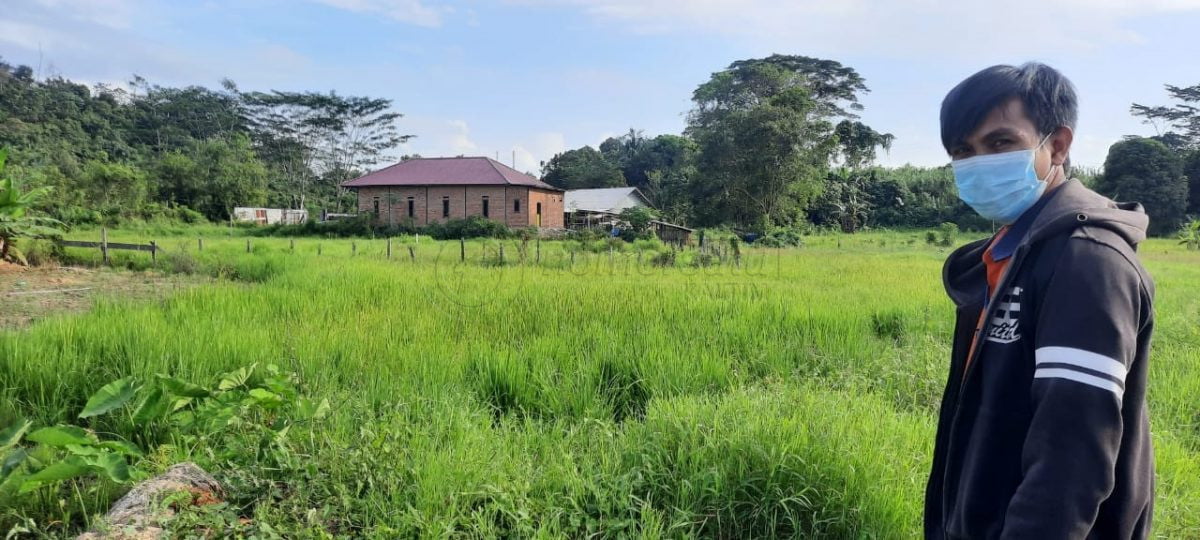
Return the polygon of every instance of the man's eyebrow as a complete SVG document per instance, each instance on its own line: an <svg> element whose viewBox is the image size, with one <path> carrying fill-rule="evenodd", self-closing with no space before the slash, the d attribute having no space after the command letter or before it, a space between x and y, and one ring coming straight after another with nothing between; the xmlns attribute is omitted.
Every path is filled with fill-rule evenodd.
<svg viewBox="0 0 1200 540"><path fill-rule="evenodd" d="M982 136L981 140L985 141L992 140L999 137L1006 136L1014 138L1019 138L1019 132L1009 127L1000 127Z"/></svg>

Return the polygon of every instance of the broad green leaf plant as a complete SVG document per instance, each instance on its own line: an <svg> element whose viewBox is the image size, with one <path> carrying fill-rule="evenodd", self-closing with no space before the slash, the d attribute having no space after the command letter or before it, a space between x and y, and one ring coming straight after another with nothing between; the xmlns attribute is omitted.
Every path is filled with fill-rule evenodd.
<svg viewBox="0 0 1200 540"><path fill-rule="evenodd" d="M50 192L49 188L36 188L23 193L20 185L12 178L5 175L5 169L7 158L7 151L0 148L0 261L8 261L23 264L28 264L22 252L15 244L17 238L49 238L61 236L63 232L60 228L63 223L50 218L30 215L28 210Z"/></svg>
<svg viewBox="0 0 1200 540"><path fill-rule="evenodd" d="M142 428L170 425L178 429L172 431L176 446L196 448L227 432L254 432L270 443L283 443L292 425L322 419L331 408L327 399L318 403L298 396L295 386L296 376L269 364L264 370L253 365L222 374L213 388L207 388L161 373L145 380L130 376L105 384L89 398L78 416L79 420L87 422L106 415L125 414L135 427ZM19 496L81 477L101 477L120 484L143 478L149 474L138 466L145 453L132 442L117 438L103 438L93 428L62 424L34 429L33 422L21 419L0 431L0 501L7 496Z"/></svg>

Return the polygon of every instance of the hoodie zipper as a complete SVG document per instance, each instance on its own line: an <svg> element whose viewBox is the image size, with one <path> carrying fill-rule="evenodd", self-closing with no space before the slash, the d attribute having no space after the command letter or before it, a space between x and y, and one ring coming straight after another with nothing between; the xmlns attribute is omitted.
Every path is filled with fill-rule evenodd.
<svg viewBox="0 0 1200 540"><path fill-rule="evenodd" d="M947 498L949 481L945 462L952 453L962 400L962 393L970 377L978 363L978 357L983 349L985 337L992 324L992 319L991 315L996 305L996 301L1002 296L1002 291L1007 290L1017 271L1022 263L1028 247L1023 244L1018 246L1012 256L1012 260L1004 272L1000 281L983 308L984 324L976 325L978 334L974 335L974 346L967 356L963 374L959 382L959 387L955 393L954 409L947 439L946 450L942 465L943 482L942 493L942 527L945 538L949 539L948 526L946 519L946 512L949 507Z"/></svg>

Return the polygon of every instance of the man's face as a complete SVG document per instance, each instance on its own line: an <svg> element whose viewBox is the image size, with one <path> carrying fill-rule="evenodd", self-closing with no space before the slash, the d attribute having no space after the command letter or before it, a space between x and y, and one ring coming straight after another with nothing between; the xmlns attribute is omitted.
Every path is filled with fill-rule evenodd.
<svg viewBox="0 0 1200 540"><path fill-rule="evenodd" d="M976 156L1009 152L1037 147L1044 135L1039 133L1036 127L1025 111L1024 106L1020 99L1013 98L995 107L965 140L950 148L950 157L954 160L964 159ZM1051 181L1052 166L1061 164L1066 160L1073 135L1068 127L1059 127L1035 154L1035 169L1039 177Z"/></svg>

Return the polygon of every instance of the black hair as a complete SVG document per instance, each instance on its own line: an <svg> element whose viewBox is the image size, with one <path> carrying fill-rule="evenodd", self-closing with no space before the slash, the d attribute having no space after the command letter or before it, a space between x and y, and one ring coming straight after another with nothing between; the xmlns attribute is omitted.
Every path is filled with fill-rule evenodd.
<svg viewBox="0 0 1200 540"><path fill-rule="evenodd" d="M1020 98L1028 115L1041 136L1049 135L1063 125L1075 129L1077 118L1077 97L1073 84L1058 71L1041 63L1031 62L1018 67L1007 65L996 65L977 72L955 86L943 100L940 114L942 143L948 152L972 133L992 110L1012 98Z"/></svg>

